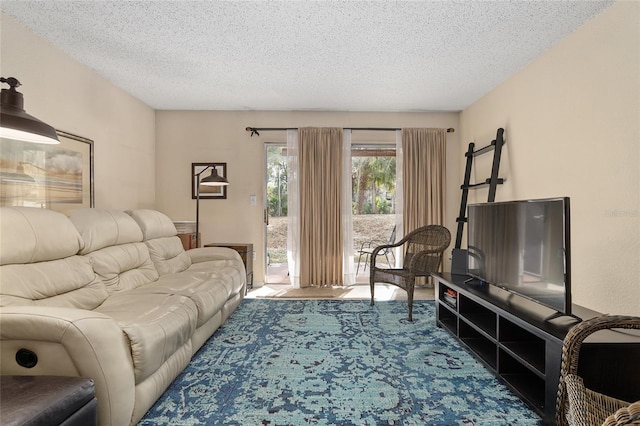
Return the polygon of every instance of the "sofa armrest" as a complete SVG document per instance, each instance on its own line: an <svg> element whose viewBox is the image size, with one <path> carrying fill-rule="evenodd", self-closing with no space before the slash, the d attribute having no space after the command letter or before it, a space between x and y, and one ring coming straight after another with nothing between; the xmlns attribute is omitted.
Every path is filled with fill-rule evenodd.
<svg viewBox="0 0 640 426"><path fill-rule="evenodd" d="M238 253L238 252L232 249L224 247L204 247L202 248L197 248L186 251L186 253L190 256L192 263L197 263L214 260L237 260L242 262L242 259Z"/></svg>
<svg viewBox="0 0 640 426"><path fill-rule="evenodd" d="M8 306L0 308L0 371L2 375L35 375L76 376L90 378L95 382L100 424L109 425L130 424L135 399L134 390L134 375L129 346L124 334L114 320L107 316L96 312L78 309L54 307L26 306ZM34 353L38 361L31 367L20 365L17 360L17 354L22 348ZM36 360L31 356L32 363Z"/></svg>

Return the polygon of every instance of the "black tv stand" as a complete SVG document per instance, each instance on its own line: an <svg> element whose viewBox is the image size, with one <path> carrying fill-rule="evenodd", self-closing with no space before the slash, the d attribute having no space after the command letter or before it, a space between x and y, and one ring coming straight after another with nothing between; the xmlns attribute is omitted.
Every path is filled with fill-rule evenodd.
<svg viewBox="0 0 640 426"><path fill-rule="evenodd" d="M579 318L588 319L601 314L574 304L572 308L572 315L563 315L551 309L492 285L479 285L468 282L469 276L442 273L434 275L436 302L436 324L451 334L496 376L503 381L537 413L546 424L555 424L555 407L558 385L563 341L568 331L579 322ZM640 335L632 335L603 330L589 337L583 344L580 357L579 372L590 389L627 401L634 401L640 398L637 386L633 379L640 376L640 365L634 361L640 358Z"/></svg>

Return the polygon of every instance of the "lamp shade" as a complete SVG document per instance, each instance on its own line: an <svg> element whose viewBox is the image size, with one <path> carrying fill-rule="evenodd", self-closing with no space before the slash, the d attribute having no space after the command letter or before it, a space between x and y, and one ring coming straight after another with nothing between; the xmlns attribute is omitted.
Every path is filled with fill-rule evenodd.
<svg viewBox="0 0 640 426"><path fill-rule="evenodd" d="M210 175L204 178L200 181L200 185L209 186L225 186L229 184L226 178L219 176L216 169L212 167L212 171Z"/></svg>
<svg viewBox="0 0 640 426"><path fill-rule="evenodd" d="M7 83L10 85L10 89L2 88L0 95L0 137L12 139L26 142L50 144L56 144L60 143L58 137L54 128L38 119L26 113L23 107L24 101L22 93L18 92L16 89L20 84L18 80L12 77L8 78L1 77L0 82Z"/></svg>

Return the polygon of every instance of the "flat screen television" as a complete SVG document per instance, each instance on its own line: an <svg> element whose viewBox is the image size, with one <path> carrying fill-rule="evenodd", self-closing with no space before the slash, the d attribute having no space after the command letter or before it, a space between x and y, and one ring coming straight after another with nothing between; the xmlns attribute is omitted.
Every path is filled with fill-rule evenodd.
<svg viewBox="0 0 640 426"><path fill-rule="evenodd" d="M481 282L493 285L548 307L560 314L571 315L570 220L569 197L540 199L474 204L468 206L468 274Z"/></svg>

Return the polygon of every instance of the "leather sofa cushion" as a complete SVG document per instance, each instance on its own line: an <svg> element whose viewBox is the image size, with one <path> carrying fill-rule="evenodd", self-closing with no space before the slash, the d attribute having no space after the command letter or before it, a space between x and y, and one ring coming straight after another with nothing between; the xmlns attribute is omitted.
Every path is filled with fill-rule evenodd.
<svg viewBox="0 0 640 426"><path fill-rule="evenodd" d="M144 241L148 248L151 259L160 275L170 274L182 272L191 266L191 258L184 249L180 240L176 235L171 237L160 237L150 240Z"/></svg>
<svg viewBox="0 0 640 426"><path fill-rule="evenodd" d="M162 275L181 272L187 269L191 264L191 259L184 249L180 240L177 236L177 232L173 223L169 217L162 213L154 210L140 209L136 209L125 212L134 219L142 231L145 244L148 246L151 258L159 274Z"/></svg>
<svg viewBox="0 0 640 426"><path fill-rule="evenodd" d="M242 260L226 259L228 260L216 260L194 263L185 273L207 273L210 278L215 281L226 287L230 297L239 293L246 282L246 274ZM233 252L237 255L237 252Z"/></svg>
<svg viewBox="0 0 640 426"><path fill-rule="evenodd" d="M135 221L128 215L121 211L87 208L75 210L69 217L69 218L80 234L84 243L84 247L79 254L87 254L106 247L138 242L142 242L143 236L141 230Z"/></svg>
<svg viewBox="0 0 640 426"><path fill-rule="evenodd" d="M115 293L130 290L157 280L158 274L150 258L148 249L142 241L143 233L134 219L123 211L95 209L78 209L72 213L69 218L78 230L84 241L84 248L80 253L88 257L95 272L104 282L109 293Z"/></svg>
<svg viewBox="0 0 640 426"><path fill-rule="evenodd" d="M109 295L104 284L96 275L92 268L88 259L82 256L72 256L62 259L28 264L0 266L0 306L17 305L32 305L65 307L91 310L103 303Z"/></svg>
<svg viewBox="0 0 640 426"><path fill-rule="evenodd" d="M225 303L231 295L228 287L218 280L212 279L208 273L191 273L187 272L176 275L172 274L162 276L159 280L151 284L136 289L132 294L174 294L188 297L196 306L198 315L197 328L204 324L220 311Z"/></svg>
<svg viewBox="0 0 640 426"><path fill-rule="evenodd" d="M112 294L103 305L94 310L112 317L123 331L129 340L136 384L140 383L157 371L173 354L186 344L190 344L190 339L196 328L198 314L196 306L189 298L180 295L139 293L133 292Z"/></svg>
<svg viewBox="0 0 640 426"><path fill-rule="evenodd" d="M106 247L86 255L90 260L93 268L97 274L101 277L105 284L108 291L113 294L118 292L130 290L157 280L159 275L150 258L148 250L144 243L139 242Z"/></svg>
<svg viewBox="0 0 640 426"><path fill-rule="evenodd" d="M19 207L0 207L0 244L3 249L0 252L0 265L32 263L64 258L77 254L83 246L83 242L77 230L65 215L54 211L43 209Z"/></svg>
<svg viewBox="0 0 640 426"><path fill-rule="evenodd" d="M132 217L138 224L143 233L143 238L145 241L157 238L176 236L177 232L175 226L169 217L159 211L144 209L132 209L125 212Z"/></svg>
<svg viewBox="0 0 640 426"><path fill-rule="evenodd" d="M191 259L192 264L213 260L235 260L241 263L243 263L241 256L237 251L226 247L205 247L201 248L192 249L187 252Z"/></svg>

